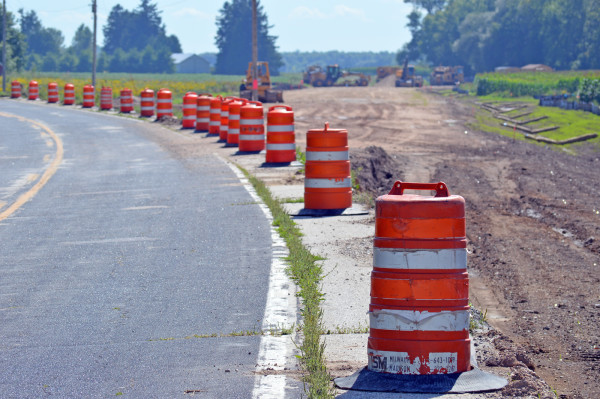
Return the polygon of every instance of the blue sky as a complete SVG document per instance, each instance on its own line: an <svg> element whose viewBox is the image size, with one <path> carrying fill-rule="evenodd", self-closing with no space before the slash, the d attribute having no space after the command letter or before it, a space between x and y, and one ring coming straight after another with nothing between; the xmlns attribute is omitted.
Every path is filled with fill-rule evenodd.
<svg viewBox="0 0 600 399"><path fill-rule="evenodd" d="M396 51L405 43L410 40L410 34L406 26L408 14L412 8L401 0L307 0L301 1L279 0L260 0L271 24L275 26L269 31L278 38L277 42L280 51L326 51L330 50L349 51ZM217 52L213 38L216 32L215 19L224 1L216 0L154 0L162 14L162 18L168 33L177 35L185 53ZM18 9L35 10L45 26L60 29L64 35L66 44L70 44L76 29L82 22L92 28L91 0L6 0L8 10L16 14ZM99 44L104 43L101 30L112 7L118 3L127 9L133 9L139 5L140 0L97 0L99 17Z"/></svg>

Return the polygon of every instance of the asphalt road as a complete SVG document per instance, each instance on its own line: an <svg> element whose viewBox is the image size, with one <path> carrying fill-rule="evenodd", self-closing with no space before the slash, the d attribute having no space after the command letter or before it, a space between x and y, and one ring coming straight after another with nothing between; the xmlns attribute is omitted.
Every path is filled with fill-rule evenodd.
<svg viewBox="0 0 600 399"><path fill-rule="evenodd" d="M0 100L0 215L26 195L26 201L0 222L0 398L61 397L128 397L161 398L183 397L238 398L251 397L260 336L236 334L260 329L265 306L271 258L271 242L269 222L229 168L213 154L191 160L179 160L143 135L148 123L21 101ZM61 141L65 149L61 161L58 146ZM215 333L219 338L202 338Z"/></svg>

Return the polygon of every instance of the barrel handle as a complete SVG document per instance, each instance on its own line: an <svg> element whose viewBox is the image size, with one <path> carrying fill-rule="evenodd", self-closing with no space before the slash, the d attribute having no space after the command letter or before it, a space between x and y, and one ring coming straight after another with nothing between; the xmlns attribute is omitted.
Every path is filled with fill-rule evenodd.
<svg viewBox="0 0 600 399"><path fill-rule="evenodd" d="M404 189L421 190L425 190L436 191L435 197L448 197L450 194L448 188L444 182L432 183L421 183L403 182L398 180L394 184L392 188L389 193L389 195L403 195Z"/></svg>
<svg viewBox="0 0 600 399"><path fill-rule="evenodd" d="M212 97L212 94L210 93L202 93L200 94L199 95L199 96L203 96Z"/></svg>
<svg viewBox="0 0 600 399"><path fill-rule="evenodd" d="M292 111L292 107L285 105L273 105L275 106L271 106L268 110L270 112L275 109L279 108L283 108L288 111Z"/></svg>
<svg viewBox="0 0 600 399"><path fill-rule="evenodd" d="M262 106L262 103L258 101L248 101L248 104L253 104L258 106Z"/></svg>

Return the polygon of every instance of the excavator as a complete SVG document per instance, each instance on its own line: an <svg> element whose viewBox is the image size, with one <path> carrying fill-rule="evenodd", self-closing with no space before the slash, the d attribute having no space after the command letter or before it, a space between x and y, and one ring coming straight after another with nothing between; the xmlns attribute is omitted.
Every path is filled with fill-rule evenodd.
<svg viewBox="0 0 600 399"><path fill-rule="evenodd" d="M423 87L423 78L420 76L415 74L415 69L414 65L409 65L408 62L406 58L402 69L398 69L396 72L396 76L395 87Z"/></svg>
<svg viewBox="0 0 600 399"><path fill-rule="evenodd" d="M362 73L344 71L340 69L339 65L335 64L333 65L329 65L324 69L318 65L313 65L308 67L303 74L303 79L304 83L310 84L315 87L348 86L367 86L370 81L370 77Z"/></svg>
<svg viewBox="0 0 600 399"><path fill-rule="evenodd" d="M273 102L283 102L283 92L280 90L276 90L272 88L268 62L264 61L257 61L258 101L266 103ZM253 63L249 61L245 82L244 80L240 86L240 97L250 100L252 99L252 85L253 79L252 75Z"/></svg>

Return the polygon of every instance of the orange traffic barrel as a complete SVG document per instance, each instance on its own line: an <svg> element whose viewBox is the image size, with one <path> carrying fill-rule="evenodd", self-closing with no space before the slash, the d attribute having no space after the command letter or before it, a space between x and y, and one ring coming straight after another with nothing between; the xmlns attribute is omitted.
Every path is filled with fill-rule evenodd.
<svg viewBox="0 0 600 399"><path fill-rule="evenodd" d="M48 84L48 93L47 102L50 103L55 103L59 102L59 94L58 87L57 83L53 82L49 83Z"/></svg>
<svg viewBox="0 0 600 399"><path fill-rule="evenodd" d="M241 107L240 116L239 152L247 152L262 151L265 147L264 114L262 103L257 101L250 101Z"/></svg>
<svg viewBox="0 0 600 399"><path fill-rule="evenodd" d="M172 94L170 90L162 88L158 91L157 96L156 105L156 109L157 119L160 119L164 117L173 117L172 108Z"/></svg>
<svg viewBox="0 0 600 399"><path fill-rule="evenodd" d="M31 100L37 100L39 97L39 86L37 81L33 80L29 82L28 93L28 99Z"/></svg>
<svg viewBox="0 0 600 399"><path fill-rule="evenodd" d="M220 121L219 134L219 139L223 141L227 141L229 121L229 105L233 99L231 98L224 98L221 103Z"/></svg>
<svg viewBox="0 0 600 399"><path fill-rule="evenodd" d="M276 105L270 107L267 116L266 154L266 163L288 163L296 160L296 153L294 127L294 114L291 107L284 105Z"/></svg>
<svg viewBox="0 0 600 399"><path fill-rule="evenodd" d="M217 135L220 133L221 117L221 103L222 99L219 95L210 99L210 115L209 130L209 134L213 135Z"/></svg>
<svg viewBox="0 0 600 399"><path fill-rule="evenodd" d="M113 98L112 97L112 88L110 87L102 87L101 91L100 102L100 109L103 110L111 110L113 105L112 102Z"/></svg>
<svg viewBox="0 0 600 399"><path fill-rule="evenodd" d="M397 181L388 195L379 196L376 200L376 211L373 270L371 277L371 301L369 307L370 330L368 341L368 369L375 372L398 374L441 374L466 372L470 369L469 312L465 220L465 203L463 197L450 195L445 183L408 183ZM428 196L403 193L407 190L435 190L436 196Z"/></svg>
<svg viewBox="0 0 600 399"><path fill-rule="evenodd" d="M63 105L74 105L75 103L75 89L73 84L67 83L64 87Z"/></svg>
<svg viewBox="0 0 600 399"><path fill-rule="evenodd" d="M348 147L348 132L344 129L329 129L329 123L325 123L324 129L312 129L307 132L307 145L306 149L305 178L304 205L306 209L337 209L348 208L352 206L351 176Z"/></svg>
<svg viewBox="0 0 600 399"><path fill-rule="evenodd" d="M240 124L241 107L249 102L246 99L236 98L229 105L229 116L228 120L229 124L228 126L227 143L229 145L235 146L239 144Z"/></svg>
<svg viewBox="0 0 600 399"><path fill-rule="evenodd" d="M195 130L197 131L208 132L209 128L210 120L210 101L212 94L204 93L199 95L197 99L196 114L196 125Z"/></svg>
<svg viewBox="0 0 600 399"><path fill-rule="evenodd" d="M147 88L142 91L140 95L141 99L140 110L140 115L144 117L152 117L154 114L154 91Z"/></svg>
<svg viewBox="0 0 600 399"><path fill-rule="evenodd" d="M83 102L82 107L85 108L92 108L95 104L95 90L94 86L90 85L85 85L83 88Z"/></svg>
<svg viewBox="0 0 600 399"><path fill-rule="evenodd" d="M20 98L21 96L21 86L20 82L16 81L12 81L11 84L11 98Z"/></svg>
<svg viewBox="0 0 600 399"><path fill-rule="evenodd" d="M198 95L193 92L187 92L183 98L183 109L182 128L187 128L191 129L195 128L196 121L197 105L197 101Z"/></svg>
<svg viewBox="0 0 600 399"><path fill-rule="evenodd" d="M128 88L125 88L120 91L120 112L123 113L129 113L133 111L134 110L133 105L133 99L132 90Z"/></svg>

